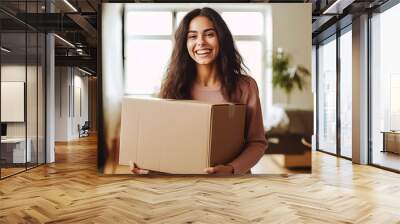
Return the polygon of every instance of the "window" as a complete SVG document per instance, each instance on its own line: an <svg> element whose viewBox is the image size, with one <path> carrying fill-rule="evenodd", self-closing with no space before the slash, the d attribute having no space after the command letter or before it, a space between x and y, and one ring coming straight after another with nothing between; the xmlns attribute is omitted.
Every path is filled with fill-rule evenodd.
<svg viewBox="0 0 400 224"><path fill-rule="evenodd" d="M371 58L372 62L371 83L371 119L372 123L371 127L372 143L372 163L378 165L397 170L400 170L400 158L398 154L392 153L392 150L385 146L395 143L393 148L398 149L398 145L399 134L390 134L391 131L400 131L400 102L399 98L400 92L400 64L398 60L398 52L400 52L400 43L399 45L400 34L396 28L400 19L400 3L383 12L375 15L371 18L372 41ZM389 132L385 136L383 132Z"/></svg>
<svg viewBox="0 0 400 224"><path fill-rule="evenodd" d="M21 116L2 116L0 121L2 128L2 140L0 146L0 179L2 179L15 174L38 166L46 162L46 153L45 142L46 138L45 125L46 116L45 91L45 84L46 78L45 74L46 44L46 37L44 33L31 27L21 25L12 17L0 11L0 17L16 25L10 29L10 26L3 26L0 30L0 82L1 102L0 111L2 115L10 112L23 115ZM42 1L37 1L28 3L25 1L17 3L22 10L19 15L23 17L28 13L33 13L35 14L43 12L39 7L45 3ZM3 104L7 102L3 99L12 98L11 94L22 102L17 102L13 110ZM10 107L14 102L8 102ZM2 0L1 5L4 6Z"/></svg>
<svg viewBox="0 0 400 224"><path fill-rule="evenodd" d="M390 119L389 117L390 123L390 130L400 130L400 101L398 97L399 95L400 97L400 73L396 74L395 72L394 74L390 74Z"/></svg>
<svg viewBox="0 0 400 224"><path fill-rule="evenodd" d="M126 30L128 36L135 35L172 35L172 12L162 12L140 11L136 11L127 13L127 21L128 25Z"/></svg>
<svg viewBox="0 0 400 224"><path fill-rule="evenodd" d="M262 13L258 12L223 12L222 15L223 19L224 19L233 35L252 35L259 36L263 34L263 17Z"/></svg>
<svg viewBox="0 0 400 224"><path fill-rule="evenodd" d="M262 45L260 41L236 41L237 47L239 52L243 58L245 65L248 67L250 71L250 75L257 81L259 87L261 85L262 81L262 76L261 78L262 72L262 61L259 59L262 58Z"/></svg>
<svg viewBox="0 0 400 224"><path fill-rule="evenodd" d="M352 26L350 25L340 31L340 36L333 35L319 45L318 52L318 97L318 106L317 110L318 116L318 149L327 152L343 157L348 158L352 158ZM339 71L336 65L339 63ZM339 61L337 57L339 55Z"/></svg>
<svg viewBox="0 0 400 224"><path fill-rule="evenodd" d="M176 19L175 26L178 27L180 23L183 18L188 12L189 11L184 11L180 12L177 12L176 16L177 14Z"/></svg>
<svg viewBox="0 0 400 224"><path fill-rule="evenodd" d="M150 95L159 91L168 59L171 53L172 40L158 40L136 39L129 41L128 46L126 69L125 88L127 94Z"/></svg>
<svg viewBox="0 0 400 224"><path fill-rule="evenodd" d="M266 108L267 102L271 102L272 104L272 93L267 96L271 98L270 101L266 98L265 90L266 92L267 80L262 79L264 78L266 73L262 69L266 67L266 63L263 59L263 49L266 49L264 40L266 39L263 31L265 16L262 12L248 12L229 11L225 12L222 12L221 15L229 28L235 40L237 48L243 59L244 63L248 69L249 75L255 79L259 88L261 104L262 108ZM263 115L268 114L263 111ZM267 119L265 115L263 120ZM250 26L245 24L253 24Z"/></svg>
<svg viewBox="0 0 400 224"><path fill-rule="evenodd" d="M334 36L332 40L324 44L320 45L318 49L319 61L319 68L318 72L319 76L318 81L318 109L317 107L319 120L318 125L319 134L318 132L318 143L319 149L325 151L336 154L336 40Z"/></svg>
<svg viewBox="0 0 400 224"><path fill-rule="evenodd" d="M125 60L125 93L135 95L151 95L159 92L161 84L167 63L172 50L172 12L166 11L161 12L145 11L128 11L126 18L126 29Z"/></svg>
<svg viewBox="0 0 400 224"><path fill-rule="evenodd" d="M340 137L340 149L341 155L350 158L352 157L352 34L351 29L349 31L341 35L340 40Z"/></svg>

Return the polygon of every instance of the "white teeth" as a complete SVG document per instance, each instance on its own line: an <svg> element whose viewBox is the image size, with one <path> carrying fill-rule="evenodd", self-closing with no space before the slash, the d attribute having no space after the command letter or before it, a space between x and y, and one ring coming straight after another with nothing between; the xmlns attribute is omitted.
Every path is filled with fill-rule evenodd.
<svg viewBox="0 0 400 224"><path fill-rule="evenodd" d="M195 52L198 54L207 54L211 52L211 50L199 50Z"/></svg>

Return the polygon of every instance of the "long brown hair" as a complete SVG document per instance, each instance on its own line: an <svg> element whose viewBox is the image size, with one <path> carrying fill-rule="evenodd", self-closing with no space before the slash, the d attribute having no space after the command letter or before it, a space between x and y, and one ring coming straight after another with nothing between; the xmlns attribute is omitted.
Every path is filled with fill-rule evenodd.
<svg viewBox="0 0 400 224"><path fill-rule="evenodd" d="M196 63L190 56L187 49L187 36L190 22L197 16L202 16L206 17L212 21L216 30L220 47L218 57L217 55L218 78L221 83L221 87L222 93L227 100L232 101L236 101L236 95L239 82L246 72L244 68L246 68L240 55L235 46L232 35L226 24L217 11L207 7L199 9L195 9L186 14L186 15L182 20L175 33L175 45L167 69L166 76L163 82L160 93L160 98L177 99L191 99L191 89L196 78Z"/></svg>

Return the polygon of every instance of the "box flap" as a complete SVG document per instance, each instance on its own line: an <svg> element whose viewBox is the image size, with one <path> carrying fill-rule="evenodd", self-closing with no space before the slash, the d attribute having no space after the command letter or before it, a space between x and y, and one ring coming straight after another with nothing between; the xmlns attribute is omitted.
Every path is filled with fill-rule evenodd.
<svg viewBox="0 0 400 224"><path fill-rule="evenodd" d="M235 158L241 153L244 142L245 116L246 108L247 107L243 104L239 105L216 105L212 107L211 124L211 136L210 159L210 165L212 166L226 164L230 162Z"/></svg>
<svg viewBox="0 0 400 224"><path fill-rule="evenodd" d="M129 96L124 96L125 99L133 99L136 101L157 101L162 102L160 101L168 102L176 104L196 104L213 106L220 105L246 105L242 103L235 103L227 102L217 103L209 102L194 100L181 100L169 99L165 99L153 97L144 96L140 97L136 96L131 96L127 95Z"/></svg>

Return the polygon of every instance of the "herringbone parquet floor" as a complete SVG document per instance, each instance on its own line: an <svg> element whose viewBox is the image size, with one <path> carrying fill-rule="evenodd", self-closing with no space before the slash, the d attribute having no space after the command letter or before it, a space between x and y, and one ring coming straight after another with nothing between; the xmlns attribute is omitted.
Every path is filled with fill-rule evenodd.
<svg viewBox="0 0 400 224"><path fill-rule="evenodd" d="M96 139L92 137L66 144L58 144L56 150L56 163L40 167L0 181L0 223L211 223L368 223L375 224L400 223L400 175L372 167L355 165L348 161L318 152L313 154L313 174L250 176L227 178L197 177L164 177L102 176L97 174L96 161Z"/></svg>

